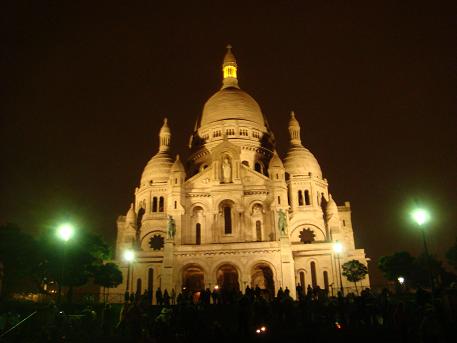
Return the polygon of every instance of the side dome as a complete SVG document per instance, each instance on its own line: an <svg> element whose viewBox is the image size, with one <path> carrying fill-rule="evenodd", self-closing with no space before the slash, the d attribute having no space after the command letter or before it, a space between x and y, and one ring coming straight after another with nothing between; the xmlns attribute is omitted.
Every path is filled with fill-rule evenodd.
<svg viewBox="0 0 457 343"><path fill-rule="evenodd" d="M173 161L169 154L165 152L159 152L150 159L145 168L142 174L141 181L142 185L151 182L149 181L156 182L163 182L168 180L170 174L170 170L173 164Z"/></svg>
<svg viewBox="0 0 457 343"><path fill-rule="evenodd" d="M151 158L144 169L141 179L141 186L147 185L151 182L167 182L169 177L170 170L174 162L169 152L170 146L171 133L168 124L167 120L165 117L163 125L159 133L159 140L160 144L158 153Z"/></svg>
<svg viewBox="0 0 457 343"><path fill-rule="evenodd" d="M249 94L238 88L232 87L228 87L222 89L216 93L205 103L200 122L200 126L206 125L223 120L236 119L249 121L262 127L265 127L265 121L259 105Z"/></svg>
<svg viewBox="0 0 457 343"><path fill-rule="evenodd" d="M287 173L295 175L307 175L311 174L320 178L322 178L322 172L317 160L311 152L302 145L300 135L300 126L298 120L295 118L295 114L292 110L289 122L290 143L291 145L284 160L284 165Z"/></svg>
<svg viewBox="0 0 457 343"><path fill-rule="evenodd" d="M309 175L309 173L322 179L322 172L317 160L311 152L307 149L302 146L295 145L290 147L284 160L284 166L288 174L301 175Z"/></svg>

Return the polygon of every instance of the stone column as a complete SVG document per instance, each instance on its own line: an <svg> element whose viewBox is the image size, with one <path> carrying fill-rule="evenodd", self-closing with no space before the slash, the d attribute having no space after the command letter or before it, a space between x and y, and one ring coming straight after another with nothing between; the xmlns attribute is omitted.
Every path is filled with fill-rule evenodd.
<svg viewBox="0 0 457 343"><path fill-rule="evenodd" d="M173 256L174 250L174 240L168 238L165 240L164 251L164 256L162 264L161 273L161 286L162 290L167 289L169 293L174 286L173 279L173 266L174 254Z"/></svg>
<svg viewBox="0 0 457 343"><path fill-rule="evenodd" d="M287 286L290 292L290 296L294 299L296 299L295 278L295 272L294 261L290 244L289 239L287 235L281 235L280 240L280 247L281 267L282 281L281 279L282 285L284 291Z"/></svg>

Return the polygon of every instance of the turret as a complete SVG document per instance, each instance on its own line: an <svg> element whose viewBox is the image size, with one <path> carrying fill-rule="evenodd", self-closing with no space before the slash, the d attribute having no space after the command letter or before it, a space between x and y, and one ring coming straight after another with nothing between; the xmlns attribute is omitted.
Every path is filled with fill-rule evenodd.
<svg viewBox="0 0 457 343"><path fill-rule="evenodd" d="M126 225L131 227L136 228L136 214L134 209L134 205L132 202L131 205L127 213L126 218Z"/></svg>
<svg viewBox="0 0 457 343"><path fill-rule="evenodd" d="M272 180L275 181L284 180L284 175L285 171L284 166L281 160L278 155L276 150L275 150L271 159L269 163L268 170L269 175Z"/></svg>
<svg viewBox="0 0 457 343"><path fill-rule="evenodd" d="M186 175L185 169L180 159L180 158L179 154L178 154L174 163L170 170L170 174L171 184L173 186L180 185L184 182Z"/></svg>

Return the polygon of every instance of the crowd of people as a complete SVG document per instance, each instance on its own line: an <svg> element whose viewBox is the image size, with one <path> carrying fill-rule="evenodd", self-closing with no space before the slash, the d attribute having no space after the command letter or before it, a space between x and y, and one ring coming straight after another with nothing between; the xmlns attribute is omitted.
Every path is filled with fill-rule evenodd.
<svg viewBox="0 0 457 343"><path fill-rule="evenodd" d="M156 341L219 340L226 338L246 338L270 340L294 341L299 338L305 338L309 342L324 342L343 337L357 340L412 342L442 342L453 341L451 333L453 327L456 323L457 303L456 291L438 292L433 299L430 293L420 288L415 293L393 294L386 290L376 294L369 289L363 289L359 296L352 293L345 296L340 292L334 297L318 287L314 288L308 286L306 290L297 286L297 300L292 299L289 290L280 288L275 296L257 287L253 288L247 287L244 292L205 289L197 292L191 292L185 289L175 297L158 289L155 294L158 306L149 306L152 300L148 294L137 296L123 306L117 330L119 337L134 337L137 341L152 339Z"/></svg>
<svg viewBox="0 0 457 343"><path fill-rule="evenodd" d="M265 290L247 287L244 292L220 289L193 291L186 289L179 292L156 289L153 305L152 293L126 295L120 310L110 304L98 309L88 307L77 315L68 315L51 304L47 308L46 321L41 319L38 331L27 341L34 342L174 342L238 341L327 342L339 340L382 342L454 342L453 328L457 322L457 289L438 290L434 296L422 289L401 294L384 291L377 293L365 288L359 295L353 294L330 296L325 290L309 287L303 289L297 286L297 301L291 297L289 290L280 288L274 295Z"/></svg>

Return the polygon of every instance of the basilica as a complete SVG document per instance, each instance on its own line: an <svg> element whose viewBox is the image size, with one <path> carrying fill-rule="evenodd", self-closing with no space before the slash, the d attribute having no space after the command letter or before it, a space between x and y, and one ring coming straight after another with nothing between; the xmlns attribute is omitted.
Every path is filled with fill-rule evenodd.
<svg viewBox="0 0 457 343"><path fill-rule="evenodd" d="M117 287L118 294L128 290L141 293L159 288L179 291L184 288L195 291L205 288L226 290L244 290L247 286L258 287L271 294L287 287L294 298L297 285L319 287L335 293L342 287L346 289L354 286L341 273L341 264L354 259L368 265L364 250L355 248L350 203L338 206L330 193L328 180L324 177L318 161L301 140L299 116L291 112L288 125L290 146L282 159L275 147L275 137L259 105L238 83L238 65L229 45L222 64L222 87L207 100L190 136L188 157L185 161L170 154L173 133L166 118L159 132L158 151L146 165L134 193L134 200L125 216L118 216L117 224L116 258L124 274L124 283ZM122 255L128 249L133 249L135 257L131 262L124 261ZM369 287L369 277L361 281L363 287ZM334 250L336 241L342 250Z"/></svg>

